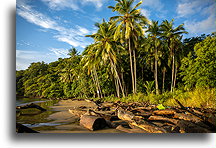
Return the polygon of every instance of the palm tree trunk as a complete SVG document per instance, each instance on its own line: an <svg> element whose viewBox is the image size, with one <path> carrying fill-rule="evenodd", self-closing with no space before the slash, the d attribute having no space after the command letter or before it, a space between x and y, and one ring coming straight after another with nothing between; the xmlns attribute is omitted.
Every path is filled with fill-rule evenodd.
<svg viewBox="0 0 216 148"><path fill-rule="evenodd" d="M132 83L133 95L135 92L134 82L134 78L133 65L132 55L131 44L130 39L129 37L128 43L129 47L130 61L131 77L132 79Z"/></svg>
<svg viewBox="0 0 216 148"><path fill-rule="evenodd" d="M122 88L123 86L124 93L126 93L126 86L124 80L124 73L122 72L120 73L122 84ZM127 96L127 94L124 95ZM123 95L123 97L124 97L124 96Z"/></svg>
<svg viewBox="0 0 216 148"><path fill-rule="evenodd" d="M175 66L175 68L174 81L173 88L175 88L176 84L177 72L177 66Z"/></svg>
<svg viewBox="0 0 216 148"><path fill-rule="evenodd" d="M137 87L136 82L137 84L136 79L136 58L135 49L133 50L134 64L134 91L136 95L137 91Z"/></svg>
<svg viewBox="0 0 216 148"><path fill-rule="evenodd" d="M96 83L98 87L98 92L99 90L98 94L99 93L101 98L103 98L102 93L102 92L99 81L97 73L95 67L94 70Z"/></svg>
<svg viewBox="0 0 216 148"><path fill-rule="evenodd" d="M93 82L96 88L96 92L99 99L100 97L98 86L96 82L96 78L95 77L94 72L91 71L91 74Z"/></svg>
<svg viewBox="0 0 216 148"><path fill-rule="evenodd" d="M116 92L118 99L120 97L119 86L118 81L115 77L114 79L116 88Z"/></svg>
<svg viewBox="0 0 216 148"><path fill-rule="evenodd" d="M158 70L157 63L158 63L157 58L157 48L155 48L155 82L156 94L159 94L158 83L158 75L157 72L158 74Z"/></svg>
<svg viewBox="0 0 216 148"><path fill-rule="evenodd" d="M125 97L125 95L124 90L122 85L121 80L117 71L116 64L115 65L111 59L110 60L111 66L112 66L115 72L116 77L118 84L117 82L118 86L118 92L119 90L119 85L120 87L120 88L122 92L123 97ZM114 77L115 77L115 76L114 75ZM120 98L120 95L119 96Z"/></svg>
<svg viewBox="0 0 216 148"><path fill-rule="evenodd" d="M175 58L173 53L172 57L173 61L172 66L172 75L171 88L171 92L173 92L173 84L174 80L175 66Z"/></svg>
<svg viewBox="0 0 216 148"><path fill-rule="evenodd" d="M162 84L162 90L164 93L165 89L164 85L165 81L165 73L166 71L164 67L163 71L163 75Z"/></svg>

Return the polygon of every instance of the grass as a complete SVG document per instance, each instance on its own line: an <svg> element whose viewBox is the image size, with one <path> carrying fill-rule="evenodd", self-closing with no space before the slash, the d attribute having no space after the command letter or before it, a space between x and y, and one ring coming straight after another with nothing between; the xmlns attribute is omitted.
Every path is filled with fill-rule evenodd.
<svg viewBox="0 0 216 148"><path fill-rule="evenodd" d="M215 105L216 100L215 93L215 88L208 89L202 88L197 88L191 91L175 90L175 92L173 93L169 92L165 92L159 95L157 95L153 93L146 94L142 93L138 93L135 95L131 95L131 94L126 97L122 98L118 98L113 96L102 98L102 100L108 102L112 102L119 101L128 103L131 102L147 102L151 104L157 104L155 105L162 104L165 106L178 106L178 105L174 99L174 98L178 100L186 107L195 107L212 108L216 109L216 103ZM94 98L94 100L98 100L98 98Z"/></svg>

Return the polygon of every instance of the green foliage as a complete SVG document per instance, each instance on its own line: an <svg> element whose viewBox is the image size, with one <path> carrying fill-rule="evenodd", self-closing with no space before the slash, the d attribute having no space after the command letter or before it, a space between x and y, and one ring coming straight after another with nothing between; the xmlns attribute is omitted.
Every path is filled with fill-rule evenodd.
<svg viewBox="0 0 216 148"><path fill-rule="evenodd" d="M207 37L206 39L199 43L195 45L194 49L195 53L195 59L190 52L188 55L188 56L183 59L182 58L181 72L182 70L181 74L183 77L183 79L185 86L186 89L190 89L194 87L215 87L216 78L215 77L216 64L215 40L216 42L215 37Z"/></svg>
<svg viewBox="0 0 216 148"><path fill-rule="evenodd" d="M22 96L24 95L24 84L23 86L24 80L24 71L22 70L18 71L16 71L16 94Z"/></svg>
<svg viewBox="0 0 216 148"><path fill-rule="evenodd" d="M153 93L155 91L154 86L155 81L146 81L144 84L144 86L146 90L146 92L148 95Z"/></svg>
<svg viewBox="0 0 216 148"><path fill-rule="evenodd" d="M181 102L184 106L189 107L197 107L212 108L216 109L216 105L215 104L216 100L215 93L215 88L208 89L202 88L197 88L191 91L181 92L175 95L175 98ZM164 105L169 106L176 106L178 105L175 100L171 97L164 102Z"/></svg>

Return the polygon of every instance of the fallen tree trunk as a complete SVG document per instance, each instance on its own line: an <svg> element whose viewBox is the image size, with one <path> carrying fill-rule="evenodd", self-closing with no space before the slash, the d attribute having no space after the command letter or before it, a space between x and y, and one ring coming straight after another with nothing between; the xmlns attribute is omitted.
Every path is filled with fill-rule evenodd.
<svg viewBox="0 0 216 148"><path fill-rule="evenodd" d="M158 121L162 121L171 123L176 124L178 123L178 120L174 119L166 118L168 117L156 116L151 116L147 119L149 120Z"/></svg>
<svg viewBox="0 0 216 148"><path fill-rule="evenodd" d="M105 128L107 124L104 118L99 117L90 115L82 115L80 119L80 125L81 125L88 129L92 131L101 129Z"/></svg>
<svg viewBox="0 0 216 148"><path fill-rule="evenodd" d="M120 125L115 129L128 133L148 133L148 132L142 129L138 128L133 128L129 129L131 128L126 128L121 125Z"/></svg>
<svg viewBox="0 0 216 148"><path fill-rule="evenodd" d="M213 124L210 122L209 121L207 117L203 116L192 111L183 106L176 98L175 100L179 105L181 108L182 109L190 113L198 118L200 118L203 122L203 123L207 125L214 131L216 130L215 124Z"/></svg>
<svg viewBox="0 0 216 148"><path fill-rule="evenodd" d="M178 122L177 127L181 128L180 129L180 131L179 129L180 133L211 133L211 131L205 128L201 127L196 124L193 123L189 121L182 120Z"/></svg>
<svg viewBox="0 0 216 148"><path fill-rule="evenodd" d="M41 111L45 111L47 110L43 108L38 105L37 105L33 103L29 103L31 104L27 104L22 106L17 106L16 109L22 109L35 108Z"/></svg>
<svg viewBox="0 0 216 148"><path fill-rule="evenodd" d="M193 115L180 113L176 113L174 116L174 118L176 118L184 120L191 121L197 123L195 122L200 122L203 120Z"/></svg>
<svg viewBox="0 0 216 148"><path fill-rule="evenodd" d="M68 111L75 116L81 117L83 115L88 111L74 109L69 109Z"/></svg>
<svg viewBox="0 0 216 148"><path fill-rule="evenodd" d="M143 120L142 121L138 123L134 122L129 123L130 125L139 127L140 128L148 132L149 133L166 133L168 132L164 129L148 122Z"/></svg>
<svg viewBox="0 0 216 148"><path fill-rule="evenodd" d="M212 125L216 126L216 116L213 114L212 114L208 116L208 123L209 121Z"/></svg>
<svg viewBox="0 0 216 148"><path fill-rule="evenodd" d="M163 110L157 110L153 111L154 114L159 115L173 115L177 112L175 110L169 109L165 109Z"/></svg>

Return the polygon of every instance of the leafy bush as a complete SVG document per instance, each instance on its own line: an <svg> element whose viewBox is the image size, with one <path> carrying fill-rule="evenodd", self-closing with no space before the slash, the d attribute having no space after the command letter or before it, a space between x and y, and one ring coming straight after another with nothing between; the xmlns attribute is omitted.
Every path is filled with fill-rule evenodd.
<svg viewBox="0 0 216 148"><path fill-rule="evenodd" d="M199 88L200 87L208 87L212 88L215 87L216 78L215 76L216 64L215 45L216 38L214 36L212 37L210 36L201 42L195 45L194 49L195 53L194 57L191 52L190 54L189 52L188 56L182 59L182 64L180 68L183 79L185 86L186 89L191 89L195 87Z"/></svg>

